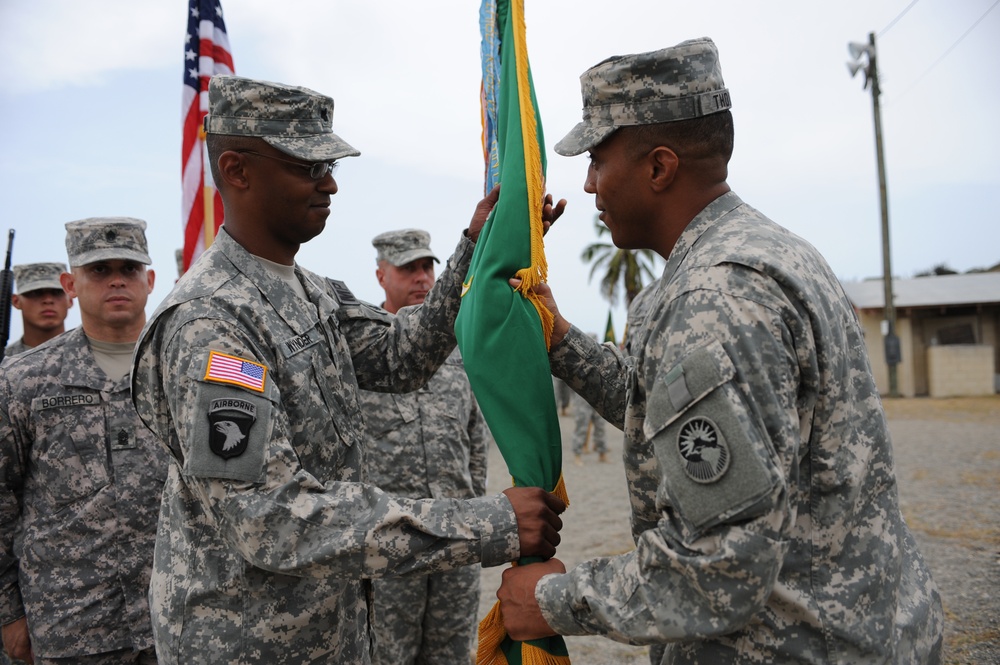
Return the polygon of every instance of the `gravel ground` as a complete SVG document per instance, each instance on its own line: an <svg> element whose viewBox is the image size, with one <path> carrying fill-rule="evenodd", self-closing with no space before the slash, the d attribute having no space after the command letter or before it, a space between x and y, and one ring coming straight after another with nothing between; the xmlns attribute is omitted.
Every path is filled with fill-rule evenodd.
<svg viewBox="0 0 1000 665"><path fill-rule="evenodd" d="M941 590L946 614L945 663L960 665L1000 664L1000 396L986 398L935 400L925 398L886 400L886 407L894 442L902 509ZM632 549L628 518L628 498L620 460L621 436L607 425L611 464L598 463L596 453L585 454L583 466L574 465L568 448L573 419L561 417L566 462L563 468L572 504L565 515L559 556L569 567L595 556L615 555ZM647 665L649 649L621 644L599 637L568 637L567 643L574 665ZM483 569L480 617L493 605L503 567ZM491 458L489 490L496 493L511 485L502 459L495 449Z"/></svg>

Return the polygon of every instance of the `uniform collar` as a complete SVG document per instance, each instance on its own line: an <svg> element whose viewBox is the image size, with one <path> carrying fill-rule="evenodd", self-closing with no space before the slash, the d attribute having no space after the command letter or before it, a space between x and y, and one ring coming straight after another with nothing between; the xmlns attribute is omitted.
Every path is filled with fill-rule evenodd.
<svg viewBox="0 0 1000 665"><path fill-rule="evenodd" d="M63 335L64 339L59 352L63 359L60 371L59 380L62 385L88 388L101 391L114 392L129 386L128 375L117 382L110 379L100 368L97 364L82 327L82 325L67 332Z"/></svg>
<svg viewBox="0 0 1000 665"><path fill-rule="evenodd" d="M317 324L320 317L327 318L337 306L315 282L318 278L296 264L295 271L302 283L312 306L308 306L289 286L266 270L254 257L228 234L222 226L213 244L259 291L292 330L297 334L301 334L311 329Z"/></svg>
<svg viewBox="0 0 1000 665"><path fill-rule="evenodd" d="M690 250L704 233L720 219L744 203L734 192L729 191L712 201L692 219L681 234L670 253L663 272L662 285L668 284Z"/></svg>

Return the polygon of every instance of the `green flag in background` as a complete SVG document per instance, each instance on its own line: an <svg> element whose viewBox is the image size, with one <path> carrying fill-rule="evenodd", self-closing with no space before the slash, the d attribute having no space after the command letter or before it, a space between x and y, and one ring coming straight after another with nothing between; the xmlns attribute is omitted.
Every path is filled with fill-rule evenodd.
<svg viewBox="0 0 1000 665"><path fill-rule="evenodd" d="M501 182L500 198L479 236L466 280L455 332L473 391L516 486L537 486L553 492L561 482L561 439L548 357L548 344L553 317L540 301L524 296L533 285L545 280L547 270L542 243L542 210L544 195L544 144L528 65L522 0L484 0L480 11L483 40L483 142L486 159L486 191ZM497 608L481 623L478 663L518 665L522 663L569 663L562 637L518 643L506 636ZM515 291L507 281L515 275L522 279L521 291Z"/></svg>
<svg viewBox="0 0 1000 665"><path fill-rule="evenodd" d="M611 311L609 309L608 315L604 339L603 342L609 342L613 344L617 344L616 340Z"/></svg>

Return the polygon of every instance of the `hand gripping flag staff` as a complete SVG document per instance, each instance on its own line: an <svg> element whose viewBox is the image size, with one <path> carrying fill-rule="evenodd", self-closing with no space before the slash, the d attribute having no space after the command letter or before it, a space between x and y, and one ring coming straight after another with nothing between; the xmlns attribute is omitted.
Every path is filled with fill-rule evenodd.
<svg viewBox="0 0 1000 665"><path fill-rule="evenodd" d="M543 248L542 210L544 195L544 143L527 59L523 0L484 0L481 7L483 144L486 161L486 191L501 182L499 199L480 234L464 286L462 303L456 322L456 335L471 386L516 486L539 486L567 500L561 476L561 439L547 351L553 323L553 315L529 289L546 279L547 268ZM522 643L511 640L505 633L498 604L480 624L478 665L569 664L565 641L560 636ZM516 291L507 280L516 275L523 281ZM539 559L525 558L517 564L529 564Z"/></svg>

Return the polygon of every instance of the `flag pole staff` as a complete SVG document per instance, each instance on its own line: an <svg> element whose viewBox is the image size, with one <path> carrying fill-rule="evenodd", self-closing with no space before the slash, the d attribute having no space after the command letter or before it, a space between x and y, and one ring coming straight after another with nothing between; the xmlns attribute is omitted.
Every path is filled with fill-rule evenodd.
<svg viewBox="0 0 1000 665"><path fill-rule="evenodd" d="M214 183L211 175L209 158L207 153L205 129L203 124L199 129L198 139L203 163L202 174L203 203L204 215L203 228L205 249L209 248L214 240L215 233L214 214Z"/></svg>

